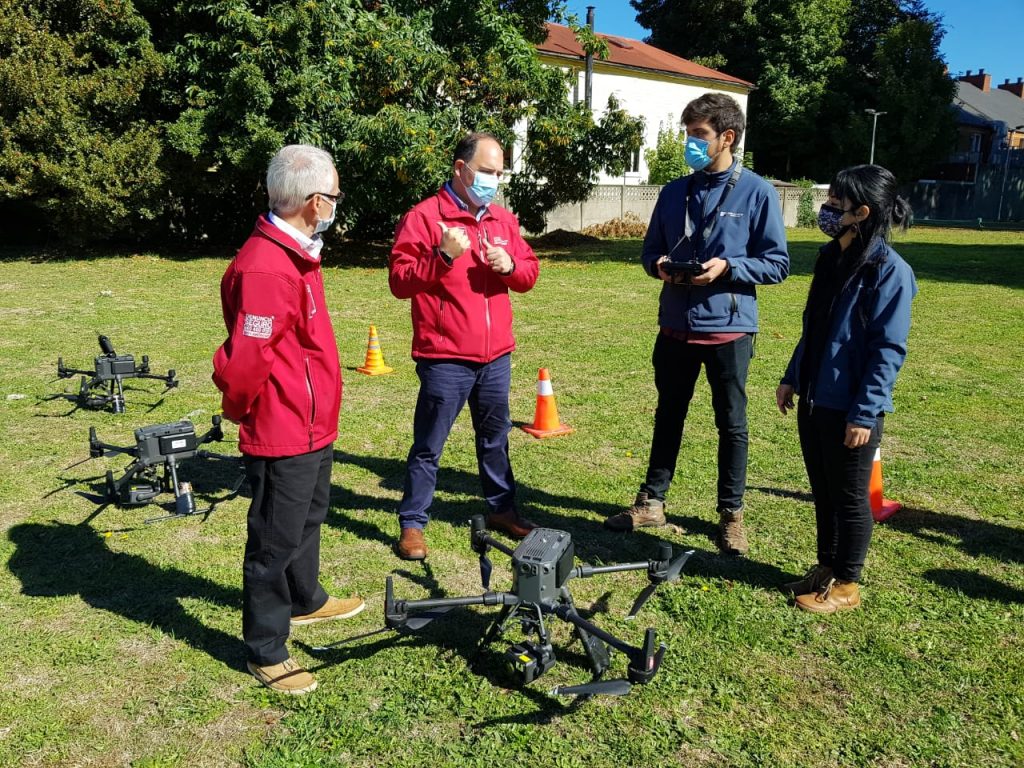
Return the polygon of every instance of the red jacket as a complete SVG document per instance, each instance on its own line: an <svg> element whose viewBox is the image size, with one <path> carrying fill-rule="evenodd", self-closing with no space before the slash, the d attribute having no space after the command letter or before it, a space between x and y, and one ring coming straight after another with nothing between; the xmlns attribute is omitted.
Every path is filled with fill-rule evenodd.
<svg viewBox="0 0 1024 768"><path fill-rule="evenodd" d="M228 338L215 354L213 380L222 393L223 414L240 425L240 450L248 455L271 457L293 456L326 447L337 437L342 384L338 351L326 303L320 263L309 257L293 239L261 215L252 234L226 269L221 285L221 302Z"/></svg>
<svg viewBox="0 0 1024 768"><path fill-rule="evenodd" d="M413 358L451 358L479 362L489 362L515 349L512 327L512 310L508 291L526 292L536 283L539 266L533 251L521 237L518 220L513 214L492 203L479 222L469 211L461 209L443 187L438 193L413 207L398 224L390 260L389 282L392 293L398 298L411 298L413 334L412 353ZM465 253L449 266L438 250L442 232L439 221L447 227L463 227L469 237L471 253ZM507 277L495 273L484 259L484 238L506 250L516 265Z"/></svg>

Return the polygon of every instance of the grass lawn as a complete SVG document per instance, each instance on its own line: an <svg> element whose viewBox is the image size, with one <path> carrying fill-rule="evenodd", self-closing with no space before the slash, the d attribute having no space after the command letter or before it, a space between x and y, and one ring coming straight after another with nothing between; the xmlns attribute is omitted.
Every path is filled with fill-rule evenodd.
<svg viewBox="0 0 1024 768"><path fill-rule="evenodd" d="M863 611L827 618L798 614L775 588L814 562L814 524L793 418L776 413L773 392L795 342L819 234L791 230L793 274L784 284L760 290L761 328L750 376L749 558L722 559L713 547L716 438L706 383L698 387L669 504L670 528L626 536L605 532L601 520L631 501L646 465L655 396L650 365L658 285L640 273L635 240L545 253L537 289L514 300L519 348L513 357L513 419L532 420L538 367L550 368L562 418L577 429L572 436L539 442L514 429L510 445L523 507L538 523L571 531L581 558L594 563L648 558L660 538L697 551L678 582L658 592L634 623L623 619L646 578L635 573L574 582L574 597L601 625L635 643L651 625L670 648L655 682L624 697L572 702L549 698L551 686L588 680L580 649L558 625L556 648L563 662L525 691L512 686L497 662L503 642L473 670L471 658L494 610L464 608L412 638L380 633L321 653L312 648L381 627L384 578L392 572L402 598L479 593L478 567L468 544L468 517L482 511L469 418L460 416L442 462L426 565L404 564L391 553L417 383L410 358L410 309L387 292L384 249L368 247L329 254L325 278L346 381L330 515L323 531L322 580L336 594L360 593L370 606L356 619L295 630L292 654L318 674L320 691L289 701L258 687L243 670L240 605L246 497L223 502L210 517L142 525L152 511L109 508L90 520L95 505L75 493L128 462L113 457L63 469L86 455L88 426L110 441L128 443L136 427L188 417L204 428L220 401L210 380L212 352L224 337L217 287L227 259L182 259L152 254L68 261L35 260L9 252L0 264L0 411L0 606L0 765L7 766L550 766L1011 766L1024 764L1024 468L1021 336L1024 332L1024 234L912 229L897 245L919 276L910 349L882 444L887 495L906 504L904 511L877 528L865 571ZM68 412L70 403L40 399L78 381L53 383L58 354L70 365L90 365L101 332L122 352L149 355L154 370L177 369L182 386L160 399L158 383L129 390L127 414ZM190 463L182 471L207 496L224 496L236 477L232 468ZM391 376L360 376L370 323L376 324ZM494 588L511 585L505 558L495 555ZM625 674L625 659L616 654L609 678Z"/></svg>

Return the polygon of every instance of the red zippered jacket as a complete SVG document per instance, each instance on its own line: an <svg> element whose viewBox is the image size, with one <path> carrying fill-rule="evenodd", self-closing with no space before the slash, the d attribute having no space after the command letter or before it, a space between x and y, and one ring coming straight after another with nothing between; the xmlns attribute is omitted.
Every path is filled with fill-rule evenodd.
<svg viewBox="0 0 1024 768"><path fill-rule="evenodd" d="M398 224L390 260L389 283L394 297L411 299L413 333L412 358L449 358L487 363L515 349L512 325L512 309L508 291L526 292L535 285L539 268L536 256L521 236L517 218L508 211L492 203L479 222L468 210L462 210L445 188L413 207ZM470 249L449 266L438 250L442 232L439 221L448 228L463 227L470 239ZM494 245L504 247L516 265L508 276L496 274L485 260L484 238Z"/></svg>
<svg viewBox="0 0 1024 768"><path fill-rule="evenodd" d="M326 305L323 279L319 261L309 257L295 240L261 215L254 230L226 270L221 283L221 304L229 337L213 356L213 380L222 393L223 414L240 425L239 442L243 454L271 457L295 456L325 447L337 438L342 386L339 358L333 329Z"/></svg>

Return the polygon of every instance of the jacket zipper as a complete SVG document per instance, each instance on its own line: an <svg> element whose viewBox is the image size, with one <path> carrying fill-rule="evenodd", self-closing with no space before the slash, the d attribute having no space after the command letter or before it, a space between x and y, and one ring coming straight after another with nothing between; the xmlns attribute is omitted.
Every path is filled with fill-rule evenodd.
<svg viewBox="0 0 1024 768"><path fill-rule="evenodd" d="M446 340L444 329L445 300L442 297L439 301L439 325L438 329L442 345Z"/></svg>
<svg viewBox="0 0 1024 768"><path fill-rule="evenodd" d="M305 367L307 392L310 403L310 412L308 428L309 436L309 449L312 450L314 439L314 426L316 414L316 402L312 379L310 363L308 355L304 358Z"/></svg>
<svg viewBox="0 0 1024 768"><path fill-rule="evenodd" d="M489 265L486 260L486 255L484 250L483 239L484 236L478 227L478 245L485 267L485 278L483 287L485 310L485 326L486 330L485 353L485 358L490 361L491 337L491 320L489 304L489 296L487 290L487 284L490 279L491 270Z"/></svg>

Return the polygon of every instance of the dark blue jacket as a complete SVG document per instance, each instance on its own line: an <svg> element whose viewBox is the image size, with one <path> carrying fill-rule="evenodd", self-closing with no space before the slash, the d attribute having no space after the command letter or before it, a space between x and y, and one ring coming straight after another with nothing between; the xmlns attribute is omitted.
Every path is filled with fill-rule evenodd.
<svg viewBox="0 0 1024 768"><path fill-rule="evenodd" d="M917 292L915 276L910 266L884 241L878 239L868 246L871 250L866 266L849 282L835 302L831 312L829 335L818 370L810 379L809 392L799 392L800 371L806 326L781 382L793 386L802 398L808 398L809 404L845 411L847 422L871 429L882 412L893 412L892 393L897 374L905 359L911 319L911 302Z"/></svg>
<svg viewBox="0 0 1024 768"><path fill-rule="evenodd" d="M755 285L780 283L789 273L789 260L777 191L756 173L744 169L717 216L715 226L706 243L700 243L703 230L719 201L731 174L730 170L719 173L698 172L671 182L660 193L643 245L643 266L649 275L658 278L655 262L678 244L684 233L684 208L688 187L690 191L690 217L693 233L690 240L678 246L671 255L674 260L686 261L695 258L702 262L718 257L726 260L731 268L708 286L663 284L659 312L659 326L682 331L713 332L757 332L758 316Z"/></svg>

